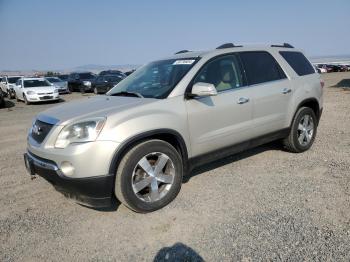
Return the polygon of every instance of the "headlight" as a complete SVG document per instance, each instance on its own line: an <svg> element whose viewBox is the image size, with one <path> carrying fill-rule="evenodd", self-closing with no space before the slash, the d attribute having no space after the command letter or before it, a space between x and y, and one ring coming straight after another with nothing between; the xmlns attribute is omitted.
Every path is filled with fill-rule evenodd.
<svg viewBox="0 0 350 262"><path fill-rule="evenodd" d="M33 91L27 91L27 93L26 91L27 95L34 95L36 93Z"/></svg>
<svg viewBox="0 0 350 262"><path fill-rule="evenodd" d="M91 85L91 82L89 81L83 81L83 84L89 86Z"/></svg>
<svg viewBox="0 0 350 262"><path fill-rule="evenodd" d="M54 93L58 93L60 91L56 88L54 91Z"/></svg>
<svg viewBox="0 0 350 262"><path fill-rule="evenodd" d="M58 148L63 148L67 147L70 143L76 143L91 142L96 140L103 127L106 120L105 118L96 118L92 119L86 120L80 122L65 126L61 131L58 136L56 140L55 147Z"/></svg>

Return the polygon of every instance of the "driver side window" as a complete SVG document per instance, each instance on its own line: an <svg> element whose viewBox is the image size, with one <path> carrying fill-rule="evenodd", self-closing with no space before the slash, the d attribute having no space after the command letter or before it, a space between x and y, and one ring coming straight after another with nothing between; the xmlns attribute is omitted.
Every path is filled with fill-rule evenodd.
<svg viewBox="0 0 350 262"><path fill-rule="evenodd" d="M243 75L243 71L239 60L236 55L229 55L227 56L219 57L207 63L201 70L194 80L193 84L200 82L210 83L214 85L218 92L232 89L241 87L245 85L245 83Z"/></svg>

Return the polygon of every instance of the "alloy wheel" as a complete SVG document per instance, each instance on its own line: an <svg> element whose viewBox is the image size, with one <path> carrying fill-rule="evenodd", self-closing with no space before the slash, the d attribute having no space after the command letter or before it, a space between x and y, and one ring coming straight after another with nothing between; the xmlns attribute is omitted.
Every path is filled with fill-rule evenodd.
<svg viewBox="0 0 350 262"><path fill-rule="evenodd" d="M158 152L154 152L149 154L148 154L139 160L133 171L132 180L132 188L135 195L141 200L147 202L154 202L159 200L165 197L174 183L175 171L174 163L166 154Z"/></svg>
<svg viewBox="0 0 350 262"><path fill-rule="evenodd" d="M299 123L298 126L298 140L301 146L307 146L311 141L313 137L314 129L314 122L312 116L311 116L307 114L301 118Z"/></svg>

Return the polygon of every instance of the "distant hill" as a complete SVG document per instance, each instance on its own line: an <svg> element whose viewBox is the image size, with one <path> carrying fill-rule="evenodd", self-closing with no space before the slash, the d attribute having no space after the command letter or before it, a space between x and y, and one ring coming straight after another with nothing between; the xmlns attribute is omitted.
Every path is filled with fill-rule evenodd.
<svg viewBox="0 0 350 262"><path fill-rule="evenodd" d="M127 65L103 65L89 64L87 65L77 66L77 67L66 69L55 69L39 70L35 69L23 70L0 70L0 75L20 75L29 76L38 75L42 75L49 71L53 72L64 73L77 72L86 71L90 71L94 73L99 73L100 71L112 69L119 70L123 72L129 71L137 68L141 65L125 64Z"/></svg>

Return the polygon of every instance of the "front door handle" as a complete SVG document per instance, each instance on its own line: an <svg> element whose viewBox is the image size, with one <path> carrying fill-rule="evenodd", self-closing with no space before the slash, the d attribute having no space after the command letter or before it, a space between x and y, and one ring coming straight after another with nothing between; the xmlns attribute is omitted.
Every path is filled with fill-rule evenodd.
<svg viewBox="0 0 350 262"><path fill-rule="evenodd" d="M248 102L249 102L249 98L242 97L238 99L237 103L240 104L244 104Z"/></svg>
<svg viewBox="0 0 350 262"><path fill-rule="evenodd" d="M291 93L292 90L289 88L284 88L282 91L283 94L286 94Z"/></svg>

